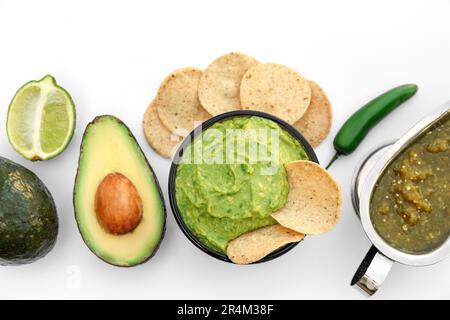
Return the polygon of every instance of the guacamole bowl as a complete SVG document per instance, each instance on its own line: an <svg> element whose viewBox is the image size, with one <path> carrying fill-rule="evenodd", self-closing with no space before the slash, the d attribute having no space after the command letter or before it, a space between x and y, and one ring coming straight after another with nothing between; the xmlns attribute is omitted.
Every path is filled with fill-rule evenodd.
<svg viewBox="0 0 450 320"><path fill-rule="evenodd" d="M276 223L271 214L285 205L289 187L284 164L297 160L308 160L318 163L317 156L308 141L293 127L279 118L266 113L248 110L241 110L224 113L209 119L193 130L184 140L174 155L169 175L169 200L175 219L185 236L198 248L209 255L222 261L232 263L225 252L228 242L244 233ZM273 252L257 262L266 262L278 257L289 251L299 243L291 243Z"/></svg>

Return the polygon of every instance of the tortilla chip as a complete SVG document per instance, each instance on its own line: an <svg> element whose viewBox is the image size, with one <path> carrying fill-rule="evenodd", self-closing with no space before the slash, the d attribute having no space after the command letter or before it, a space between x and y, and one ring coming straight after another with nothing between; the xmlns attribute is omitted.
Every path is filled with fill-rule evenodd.
<svg viewBox="0 0 450 320"><path fill-rule="evenodd" d="M241 109L240 100L240 91L241 81L243 76L249 68L260 63L252 57L238 53L229 53L218 58L209 65L202 75L200 79L198 91L200 101L202 105L208 112L214 116L227 112Z"/></svg>
<svg viewBox="0 0 450 320"><path fill-rule="evenodd" d="M183 137L175 134L168 130L163 124L160 120L157 113L156 106L153 100L148 107L144 115L143 124L144 134L148 142L153 149L162 156L167 158L171 158L179 145L183 141Z"/></svg>
<svg viewBox="0 0 450 320"><path fill-rule="evenodd" d="M256 262L260 260L272 252L273 252L287 244L301 241L305 235L288 229L280 225L276 224L271 226L264 227L251 232L246 233L233 240L228 243L227 254L231 261L237 264L248 264Z"/></svg>
<svg viewBox="0 0 450 320"><path fill-rule="evenodd" d="M283 226L304 234L311 235L323 233L333 228L339 220L342 203L342 195L338 184L325 169L313 162L302 160L287 163L286 170L288 175L289 187L288 199L286 205L271 216Z"/></svg>
<svg viewBox="0 0 450 320"><path fill-rule="evenodd" d="M292 124L301 118L306 111L310 103L311 97L311 89L307 80L295 71L285 66L272 63L257 65L249 69L243 77L241 84L241 92L240 90L242 108L266 112L274 115Z"/></svg>
<svg viewBox="0 0 450 320"><path fill-rule="evenodd" d="M302 133L304 137L308 140L312 147L316 147L326 138L330 131L332 122L332 111L331 104L325 93L319 85L312 81L308 80L311 90L311 101L307 110L301 119L294 123L294 127Z"/></svg>
<svg viewBox="0 0 450 320"><path fill-rule="evenodd" d="M198 123L208 119L212 116L202 107L198 98L198 84L202 73L201 70L194 68L184 68L175 71L168 76L160 86L155 102L158 114L161 121L172 133L177 129L183 129L191 132Z"/></svg>

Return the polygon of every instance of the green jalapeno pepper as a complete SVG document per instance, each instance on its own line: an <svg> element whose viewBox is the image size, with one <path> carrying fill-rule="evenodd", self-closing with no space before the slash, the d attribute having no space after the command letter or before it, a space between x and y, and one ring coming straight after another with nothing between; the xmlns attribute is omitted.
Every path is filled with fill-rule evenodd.
<svg viewBox="0 0 450 320"><path fill-rule="evenodd" d="M416 84L406 84L394 88L382 94L369 102L353 114L344 124L336 135L333 143L336 151L337 152L326 168L329 168L334 161L341 155L347 155L353 152L358 146L370 130L373 127L382 119L398 106L413 96L417 92L418 88Z"/></svg>

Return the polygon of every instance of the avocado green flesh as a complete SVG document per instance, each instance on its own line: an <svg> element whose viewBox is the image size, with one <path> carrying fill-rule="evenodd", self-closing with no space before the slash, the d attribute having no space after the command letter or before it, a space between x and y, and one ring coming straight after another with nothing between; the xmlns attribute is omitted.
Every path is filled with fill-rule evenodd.
<svg viewBox="0 0 450 320"><path fill-rule="evenodd" d="M58 226L58 219L55 205L52 197L48 190L39 178L33 173L27 169L7 159L0 157L0 265L14 265L30 263L45 256L53 247L57 238Z"/></svg>
<svg viewBox="0 0 450 320"><path fill-rule="evenodd" d="M80 232L87 246L99 257L109 263L120 266L132 266L144 262L154 254L163 236L165 228L165 208L164 203L157 180L143 153L134 137L127 127L119 120L112 116L100 116L88 125L83 138L74 193L74 200L75 212ZM143 213L142 220L134 230L124 235L118 235L110 234L102 228L97 219L95 209L95 194L100 183L107 175L114 172L121 173L131 181L136 188L141 198L143 206Z"/></svg>
<svg viewBox="0 0 450 320"><path fill-rule="evenodd" d="M287 200L288 188L287 176L284 166L288 162L309 158L299 141L275 122L261 117L253 116L240 116L216 123L197 136L185 151L177 170L175 184L176 202L184 222L200 241L210 248L224 254L229 241L244 233L276 223L271 214L284 206ZM255 162L249 155L250 145L257 145L259 150L268 150L269 156L274 152L271 131L276 131L278 135L278 162L273 162L259 159ZM241 159L241 161L225 161L217 163L203 160L199 162L199 154L205 154L205 149L208 154L216 155L222 152L221 159ZM268 129L267 139L262 139L258 134L251 135L261 129ZM243 136L236 134L232 135L229 129L239 129ZM230 138L235 147L228 151L225 146L230 143ZM237 148L238 144L245 145L244 149Z"/></svg>

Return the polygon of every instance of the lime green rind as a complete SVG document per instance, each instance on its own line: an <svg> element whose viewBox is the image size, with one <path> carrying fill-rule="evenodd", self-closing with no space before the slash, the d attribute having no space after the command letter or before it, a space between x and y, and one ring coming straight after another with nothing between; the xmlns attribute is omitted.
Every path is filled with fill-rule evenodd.
<svg viewBox="0 0 450 320"><path fill-rule="evenodd" d="M69 130L69 134L67 135L66 139L63 144L62 147L55 152L42 159L43 161L48 160L53 158L57 156L66 150L70 143L73 137L75 131L76 125L76 112L75 105L71 96L68 92L67 90L57 84L55 79L54 77L50 75L46 75L42 80L47 79L45 78L50 77L54 86L57 88L65 95L69 102L69 104L71 108L72 115L71 119L73 119L71 126Z"/></svg>
<svg viewBox="0 0 450 320"><path fill-rule="evenodd" d="M58 85L55 79L52 75L48 74L39 80L32 80L26 83L19 88L16 92L8 107L6 127L7 127L7 133L8 139L11 145L15 151L25 158L32 161L43 161L52 159L66 150L73 136L76 126L76 112L75 105L71 96L64 88ZM52 153L43 154L45 153L38 154L26 152L17 146L14 142L11 133L9 123L12 107L15 101L16 97L24 91L24 90L32 85L40 86L43 84L48 84L52 86L61 92L65 97L69 103L70 107L71 114L69 115L69 119L72 119L69 129L69 133L66 138L61 148Z"/></svg>
<svg viewBox="0 0 450 320"><path fill-rule="evenodd" d="M39 81L33 80L31 80L23 85L17 90L12 99L8 107L7 117L6 126L8 139L10 143L14 150L25 158L31 160L28 155L23 153L14 143L12 139L9 127L9 122L12 106L17 96L26 88L32 85L33 84L35 84Z"/></svg>

